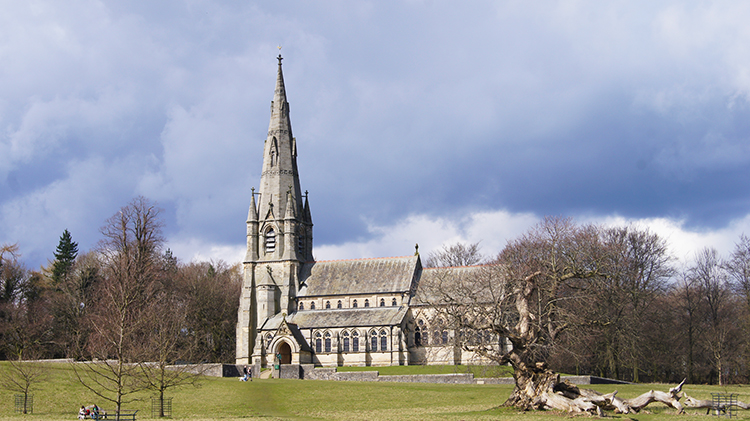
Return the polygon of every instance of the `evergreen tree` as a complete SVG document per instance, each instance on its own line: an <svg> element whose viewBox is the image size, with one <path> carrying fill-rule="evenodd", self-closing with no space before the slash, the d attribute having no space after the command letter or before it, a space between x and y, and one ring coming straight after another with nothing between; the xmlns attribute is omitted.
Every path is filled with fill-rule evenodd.
<svg viewBox="0 0 750 421"><path fill-rule="evenodd" d="M71 235L67 229L65 229L61 237L58 245L54 254L55 260L52 267L52 278L55 284L58 284L65 279L66 279L70 272L78 253L78 246L76 242L72 241Z"/></svg>

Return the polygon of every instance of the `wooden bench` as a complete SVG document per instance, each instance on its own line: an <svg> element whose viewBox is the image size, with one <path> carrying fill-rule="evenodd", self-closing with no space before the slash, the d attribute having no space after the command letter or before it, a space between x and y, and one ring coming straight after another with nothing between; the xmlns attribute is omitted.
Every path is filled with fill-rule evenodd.
<svg viewBox="0 0 750 421"><path fill-rule="evenodd" d="M120 411L119 420L125 420L136 421L136 415L139 410L126 410L124 409ZM113 420L117 419L116 411L102 411L99 415L99 419Z"/></svg>

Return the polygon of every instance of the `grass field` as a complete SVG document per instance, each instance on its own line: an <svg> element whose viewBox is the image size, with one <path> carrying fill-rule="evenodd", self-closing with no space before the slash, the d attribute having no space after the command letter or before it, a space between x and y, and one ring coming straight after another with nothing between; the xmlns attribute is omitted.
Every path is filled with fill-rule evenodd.
<svg viewBox="0 0 750 421"><path fill-rule="evenodd" d="M453 385L402 383L314 381L308 380L255 380L247 383L231 378L206 378L199 388L188 387L176 390L168 395L173 397L173 419L202 420L216 419L231 420L258 418L269 420L520 420L530 421L567 419L570 415L551 412L525 412L499 407L513 388L507 385ZM78 406L96 403L106 409L110 407L85 389L76 381L69 366L62 364L51 364L46 367L47 379L34 394L34 415L14 415L13 392L0 392L0 420L75 420ZM654 403L647 414L627 415L614 415L618 420L707 419L705 411L689 410L687 415L676 415L674 410ZM710 398L712 392L725 392L738 393L740 400L750 401L750 387L744 386L719 387L686 385L684 390L693 397ZM667 390L667 385L596 385L591 387L606 393L616 389L623 398L634 397L653 388ZM149 394L142 394L139 401L131 403L125 407L139 410L138 419L151 419ZM750 419L750 413L741 412L738 419ZM7 369L7 365L0 364L1 369Z"/></svg>

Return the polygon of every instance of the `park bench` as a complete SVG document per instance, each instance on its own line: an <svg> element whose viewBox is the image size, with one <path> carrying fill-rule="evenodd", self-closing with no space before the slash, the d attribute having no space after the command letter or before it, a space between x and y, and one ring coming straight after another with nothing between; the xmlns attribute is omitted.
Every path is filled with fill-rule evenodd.
<svg viewBox="0 0 750 421"><path fill-rule="evenodd" d="M136 421L136 415L139 410L126 410L124 409L120 411L119 420L123 421L125 420ZM99 419L110 420L116 420L117 416L115 411L102 411L99 416Z"/></svg>

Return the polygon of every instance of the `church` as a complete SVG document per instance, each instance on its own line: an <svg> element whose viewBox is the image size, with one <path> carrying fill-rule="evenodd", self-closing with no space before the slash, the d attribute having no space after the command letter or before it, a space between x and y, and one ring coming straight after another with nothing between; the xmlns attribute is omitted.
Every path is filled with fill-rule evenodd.
<svg viewBox="0 0 750 421"><path fill-rule="evenodd" d="M280 364L326 366L377 366L423 364L476 364L478 357L456 345L456 333L431 316L433 312L421 294L420 283L437 274L435 270L423 268L418 252L408 256L330 261L315 261L313 257L313 224L307 191L302 193L297 166L297 143L293 135L282 69L282 58L279 54L277 77L271 109L270 123L263 150L263 162L258 192L252 189L247 220L247 250L243 263L244 272L236 335L236 363L260 368ZM469 273L471 268L452 268Z"/></svg>

